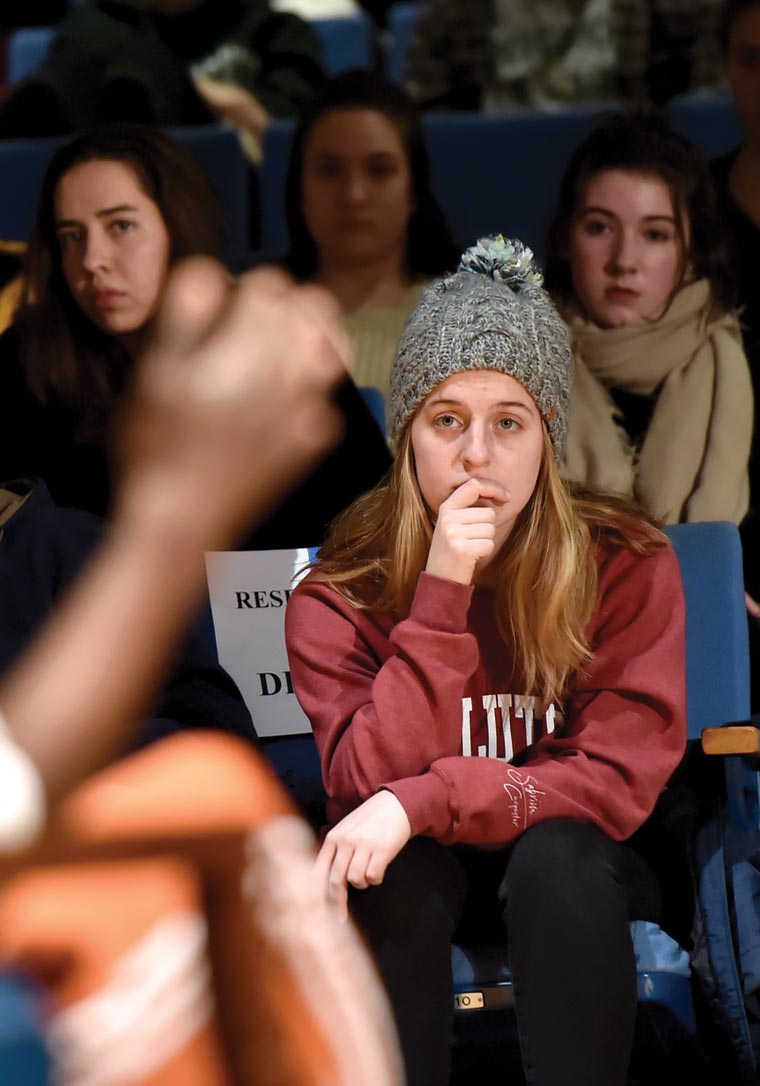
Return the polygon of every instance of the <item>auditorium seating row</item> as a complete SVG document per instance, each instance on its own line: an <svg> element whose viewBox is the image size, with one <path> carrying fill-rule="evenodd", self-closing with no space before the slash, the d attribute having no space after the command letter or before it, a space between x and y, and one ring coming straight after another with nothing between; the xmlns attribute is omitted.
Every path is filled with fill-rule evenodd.
<svg viewBox="0 0 760 1086"><path fill-rule="evenodd" d="M360 10L351 15L335 18L310 20L322 42L325 68L330 75L351 67L370 67L380 60L391 78L402 79L407 51L420 5L416 3L397 3L389 10L387 30L378 36L374 23L366 13ZM20 28L9 36L7 58L7 81L9 86L16 84L36 69L45 58L55 32L53 27Z"/></svg>
<svg viewBox="0 0 760 1086"><path fill-rule="evenodd" d="M471 113L429 114L424 117L424 128L431 158L433 186L459 243L464 246L483 234L497 232L522 238L542 258L543 240L564 167L573 149L611 105L597 103L548 112L528 110L502 115ZM260 252L246 253L249 228L251 173L233 130L212 126L176 129L171 132L192 149L216 189L227 219L229 242L227 255L236 267L281 255L287 236L283 203L284 182L294 126L292 121L273 121L266 135L263 163L258 178L260 213ZM41 174L57 140L0 141L0 169L4 183L4 198L0 205L0 239L25 240L30 230ZM741 140L739 121L731 98L692 96L674 100L669 108L673 126L700 146L710 157L727 152Z"/></svg>
<svg viewBox="0 0 760 1086"><path fill-rule="evenodd" d="M498 115L475 113L431 113L424 116L425 136L431 160L433 188L446 213L456 239L463 248L484 234L498 232L522 238L542 258L544 236L558 193L559 182L571 152L615 103L591 103L553 111L527 110ZM686 96L672 101L669 111L672 125L711 157L728 152L742 140L739 122L732 98ZM277 121L268 129L261 175L262 248L267 255L282 253L287 237L283 205L284 183L293 129L292 123Z"/></svg>

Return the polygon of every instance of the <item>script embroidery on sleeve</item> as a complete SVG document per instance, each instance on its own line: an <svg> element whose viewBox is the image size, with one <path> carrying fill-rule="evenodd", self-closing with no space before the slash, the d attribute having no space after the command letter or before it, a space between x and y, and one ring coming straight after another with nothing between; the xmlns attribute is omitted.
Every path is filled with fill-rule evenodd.
<svg viewBox="0 0 760 1086"><path fill-rule="evenodd" d="M537 812L540 802L539 798L547 793L538 790L536 779L529 775L522 776L514 767L510 767L507 773L508 781L503 786L508 798L513 824L518 828L523 829L527 828L529 818Z"/></svg>

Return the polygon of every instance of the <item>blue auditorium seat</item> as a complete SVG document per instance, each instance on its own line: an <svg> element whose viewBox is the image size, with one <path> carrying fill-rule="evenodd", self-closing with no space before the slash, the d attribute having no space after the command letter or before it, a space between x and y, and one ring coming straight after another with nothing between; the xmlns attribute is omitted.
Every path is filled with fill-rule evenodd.
<svg viewBox="0 0 760 1086"><path fill-rule="evenodd" d="M358 11L354 14L335 18L310 20L310 24L322 40L325 69L330 76L352 67L370 68L374 65L375 53L374 24L364 11Z"/></svg>
<svg viewBox="0 0 760 1086"><path fill-rule="evenodd" d="M386 18L387 31L384 52L386 74L393 81L402 83L405 75L408 52L422 5L420 2L404 2L393 4L388 10Z"/></svg>
<svg viewBox="0 0 760 1086"><path fill-rule="evenodd" d="M501 116L470 113L431 114L425 117L425 135L430 156L434 190L447 215L455 237L462 249L484 234L500 233L521 239L532 248L541 263L545 233L557 198L560 181L570 154L598 122L602 111L611 107L599 102L551 112L528 110Z"/></svg>
<svg viewBox="0 0 760 1086"><path fill-rule="evenodd" d="M53 27L30 27L17 30L9 36L7 47L6 77L8 85L12 86L25 78L38 68L45 59L56 32Z"/></svg>
<svg viewBox="0 0 760 1086"><path fill-rule="evenodd" d="M729 152L742 141L742 132L739 116L732 98L727 95L688 94L676 97L667 104L668 117L673 128L694 143L709 157L715 157Z"/></svg>
<svg viewBox="0 0 760 1086"><path fill-rule="evenodd" d="M276 119L267 126L263 143L263 159L259 174L259 186L261 206L261 247L269 256L280 257L287 247L287 231L284 202L285 184L295 124L292 120Z"/></svg>
<svg viewBox="0 0 760 1086"><path fill-rule="evenodd" d="M0 974L0 1082L5 1086L47 1086L50 1080L51 1062L44 1042L45 996L39 986L21 974L3 970Z"/></svg>
<svg viewBox="0 0 760 1086"><path fill-rule="evenodd" d="M385 402L385 398L382 391L379 388L371 386L360 386L359 391L364 402L382 433L386 435Z"/></svg>

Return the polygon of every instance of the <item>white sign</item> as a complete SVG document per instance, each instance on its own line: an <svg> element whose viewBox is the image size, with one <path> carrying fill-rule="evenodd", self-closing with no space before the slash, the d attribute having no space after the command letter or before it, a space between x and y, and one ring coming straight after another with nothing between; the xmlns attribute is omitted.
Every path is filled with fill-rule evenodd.
<svg viewBox="0 0 760 1086"><path fill-rule="evenodd" d="M252 717L258 735L262 737L310 732L311 727L296 698L291 682L284 637L284 618L287 601L311 557L305 548L263 551L206 552L206 565L210 600L219 661L238 686Z"/></svg>

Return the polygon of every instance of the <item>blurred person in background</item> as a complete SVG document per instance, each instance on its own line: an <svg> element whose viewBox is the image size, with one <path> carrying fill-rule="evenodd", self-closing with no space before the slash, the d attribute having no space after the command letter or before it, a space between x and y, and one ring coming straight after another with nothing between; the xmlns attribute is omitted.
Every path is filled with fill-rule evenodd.
<svg viewBox="0 0 760 1086"><path fill-rule="evenodd" d="M50 52L41 68L15 88L0 112L0 138L67 134L102 122L131 121L164 126L224 122L239 129L250 156L257 159L268 118L298 114L322 80L321 42L306 22L291 14L271 12L267 0L94 0L73 9L59 25Z"/></svg>
<svg viewBox="0 0 760 1086"><path fill-rule="evenodd" d="M356 350L355 381L387 392L398 339L428 280L455 268L458 252L442 211L432 191L429 162L419 114L402 90L378 73L353 70L330 79L304 115L294 137L286 184L286 209L290 240L284 266L299 280L320 283L337 297Z"/></svg>
<svg viewBox="0 0 760 1086"><path fill-rule="evenodd" d="M715 88L721 80L720 63L714 37L719 0L697 0L687 5L678 0L538 0L530 5L510 0L473 0L467 6L454 0L424 0L410 50L405 82L412 97L424 108L500 111L529 106L566 105L587 101L663 102L673 95L691 90Z"/></svg>
<svg viewBox="0 0 760 1086"><path fill-rule="evenodd" d="M744 343L753 373L760 372L760 0L729 0L724 9L721 38L728 83L741 120L744 138L737 148L712 163L712 172L728 237L732 271L737 283Z"/></svg>
<svg viewBox="0 0 760 1086"><path fill-rule="evenodd" d="M742 525L745 575L750 613L750 651L753 664L753 712L760 712L760 563L760 458L757 402L760 377L760 2L756 0L727 0L722 11L720 39L728 84L741 120L743 139L740 146L712 162L712 173L728 238L731 267L737 286L743 340L755 388L755 434L750 462L750 512Z"/></svg>
<svg viewBox="0 0 760 1086"><path fill-rule="evenodd" d="M134 357L150 334L171 267L184 256L219 252L219 217L214 198L189 153L164 134L148 126L105 126L77 137L54 153L43 180L35 225L26 256L21 304L10 327L0 339L0 387L9 418L0 435L0 478L41 476L56 503L104 515L109 511L111 487L108 442L113 415L130 381ZM313 479L249 541L262 547L320 544L330 519L382 476L391 461L384 440L348 374L338 397L346 420L343 441Z"/></svg>

